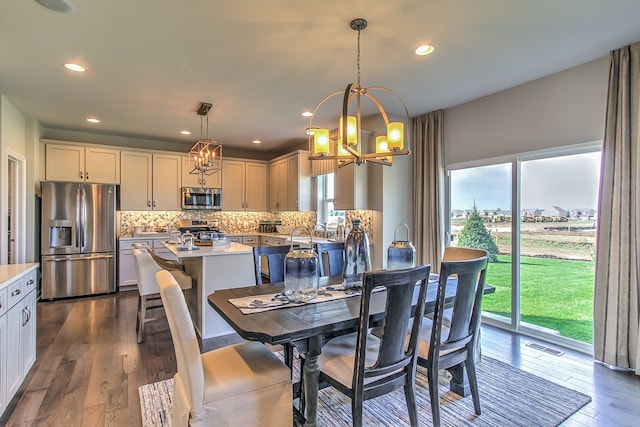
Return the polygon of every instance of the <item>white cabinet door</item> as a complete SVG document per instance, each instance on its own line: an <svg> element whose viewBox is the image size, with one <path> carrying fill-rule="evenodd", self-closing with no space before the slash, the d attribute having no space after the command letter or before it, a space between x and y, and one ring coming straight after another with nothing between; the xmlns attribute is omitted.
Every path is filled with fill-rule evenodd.
<svg viewBox="0 0 640 427"><path fill-rule="evenodd" d="M267 164L261 163L246 162L245 169L245 209L251 211L267 211L267 194L266 189L268 174Z"/></svg>
<svg viewBox="0 0 640 427"><path fill-rule="evenodd" d="M152 191L153 197L152 210L181 210L181 156L177 155L163 154L153 154L153 178Z"/></svg>
<svg viewBox="0 0 640 427"><path fill-rule="evenodd" d="M183 156L182 161L182 187L195 187L218 188L222 188L222 172L218 171L211 175L197 174L193 174L189 173L193 170L193 166L188 156Z"/></svg>
<svg viewBox="0 0 640 427"><path fill-rule="evenodd" d="M0 315L0 414L2 414L6 408L8 402L6 390L7 390L7 374L5 361L8 353L7 340L7 315Z"/></svg>
<svg viewBox="0 0 640 427"><path fill-rule="evenodd" d="M47 143L45 149L45 176L47 180L74 182L103 183L120 184L120 150L100 147L74 145L54 144Z"/></svg>
<svg viewBox="0 0 640 427"><path fill-rule="evenodd" d="M338 169L335 176L335 200L334 205L336 210L361 210L368 209L367 186L367 170L368 166L365 164L359 166L351 164Z"/></svg>
<svg viewBox="0 0 640 427"><path fill-rule="evenodd" d="M288 211L302 211L311 209L311 168L307 151L299 151L284 158L280 158L274 161L270 165L270 204L271 210Z"/></svg>
<svg viewBox="0 0 640 427"><path fill-rule="evenodd" d="M270 164L270 210L283 211L287 210L287 195L288 191L287 174L287 159L281 159Z"/></svg>
<svg viewBox="0 0 640 427"><path fill-rule="evenodd" d="M21 325L21 341L22 365L21 370L23 378L27 374L35 362L36 358L36 293L34 288L30 293L27 294L20 305L21 307L22 318Z"/></svg>
<svg viewBox="0 0 640 427"><path fill-rule="evenodd" d="M74 182L83 182L85 169L85 152L84 147L71 145L46 144L45 151L45 176L47 180Z"/></svg>
<svg viewBox="0 0 640 427"><path fill-rule="evenodd" d="M21 340L23 313L22 304L18 303L9 309L6 315L7 321L7 343L11 345L11 351L7 351L6 356L5 365L7 400L12 398L20 387L22 380L22 349Z"/></svg>
<svg viewBox="0 0 640 427"><path fill-rule="evenodd" d="M85 181L93 183L120 184L120 151L118 150L96 147L85 147Z"/></svg>
<svg viewBox="0 0 640 427"><path fill-rule="evenodd" d="M225 211L233 211L244 210L244 198L245 176L245 162L243 161L223 159L222 172L223 172L222 177L223 191L222 196L222 209Z"/></svg>
<svg viewBox="0 0 640 427"><path fill-rule="evenodd" d="M121 151L121 176L120 201L122 210L141 210L143 211L152 209L152 154L144 152Z"/></svg>

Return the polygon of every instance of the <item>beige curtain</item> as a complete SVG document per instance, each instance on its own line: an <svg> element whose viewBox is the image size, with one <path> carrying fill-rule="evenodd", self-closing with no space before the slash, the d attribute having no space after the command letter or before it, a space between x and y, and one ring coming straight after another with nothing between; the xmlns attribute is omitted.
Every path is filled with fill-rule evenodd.
<svg viewBox="0 0 640 427"><path fill-rule="evenodd" d="M415 118L413 122L413 138L412 145L414 168L414 183L413 187L414 201L414 222L413 226L418 262L428 263L437 268L440 264L444 246L444 169L443 128L444 110L437 110Z"/></svg>
<svg viewBox="0 0 640 427"><path fill-rule="evenodd" d="M594 303L594 356L596 360L618 367L634 369L640 376L638 332L640 327L640 164L639 136L640 64L640 43L611 52L601 175Z"/></svg>

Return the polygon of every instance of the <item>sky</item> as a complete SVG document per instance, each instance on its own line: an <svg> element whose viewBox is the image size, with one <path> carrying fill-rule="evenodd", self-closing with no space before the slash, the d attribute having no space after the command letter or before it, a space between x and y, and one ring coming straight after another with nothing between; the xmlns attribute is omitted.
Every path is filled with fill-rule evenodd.
<svg viewBox="0 0 640 427"><path fill-rule="evenodd" d="M556 206L564 209L585 208L597 209L597 200L600 170L600 151L567 156L525 161L521 163L522 188L521 193L521 208L526 209L540 208L544 209ZM471 209L475 203L479 210L511 210L511 163L457 170L451 171L451 209L456 210Z"/></svg>

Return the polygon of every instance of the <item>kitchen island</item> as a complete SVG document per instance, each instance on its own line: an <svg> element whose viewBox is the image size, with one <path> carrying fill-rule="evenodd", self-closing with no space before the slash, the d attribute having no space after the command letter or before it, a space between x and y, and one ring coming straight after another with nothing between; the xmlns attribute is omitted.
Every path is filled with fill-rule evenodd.
<svg viewBox="0 0 640 427"><path fill-rule="evenodd" d="M218 246L197 246L192 250L179 250L177 245L165 242L161 243L177 257L184 267L186 273L193 278L193 286L189 294L188 305L194 325L198 334L203 339L230 334L235 331L207 304L207 297L217 290L249 286L255 284L252 247L240 243L232 242Z"/></svg>

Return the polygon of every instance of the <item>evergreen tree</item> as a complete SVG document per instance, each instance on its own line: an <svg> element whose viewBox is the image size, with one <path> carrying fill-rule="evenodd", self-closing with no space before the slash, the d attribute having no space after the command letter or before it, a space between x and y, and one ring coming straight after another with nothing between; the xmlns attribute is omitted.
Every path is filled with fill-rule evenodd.
<svg viewBox="0 0 640 427"><path fill-rule="evenodd" d="M489 232L485 227L476 205L474 204L473 209L460 235L458 242L458 246L461 247L486 250L489 254L489 262L497 262L498 247L492 238Z"/></svg>

